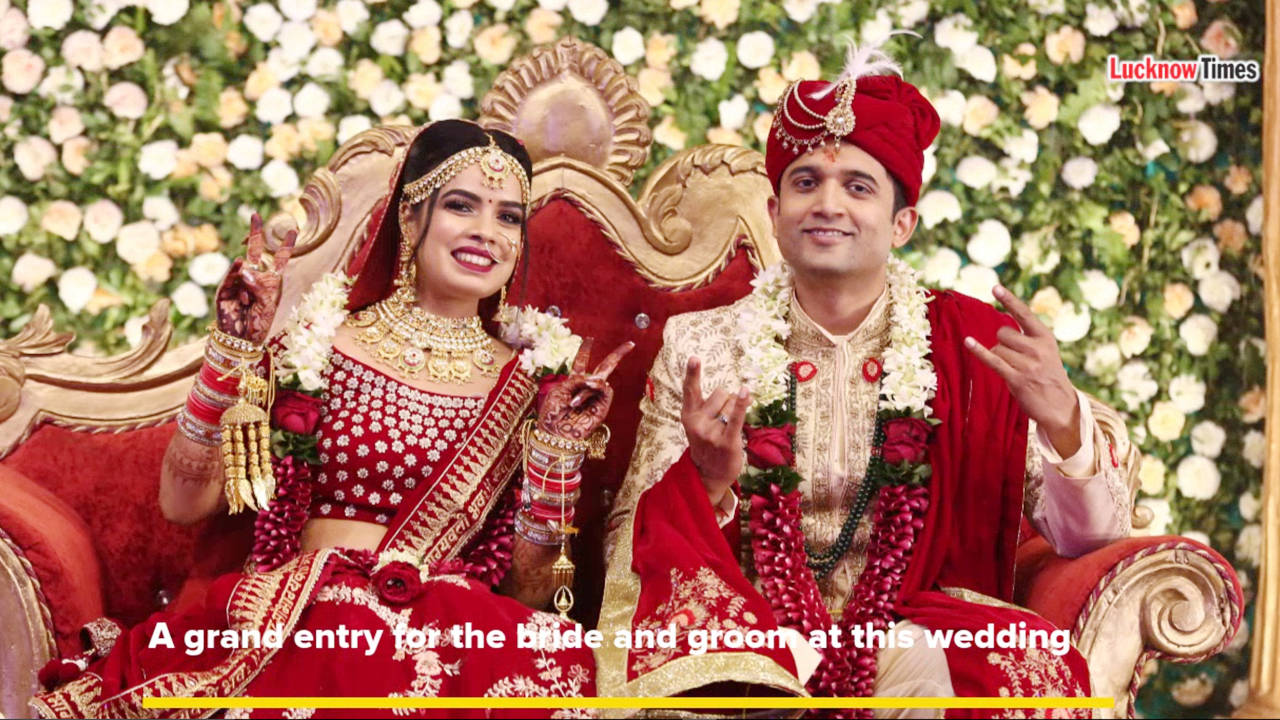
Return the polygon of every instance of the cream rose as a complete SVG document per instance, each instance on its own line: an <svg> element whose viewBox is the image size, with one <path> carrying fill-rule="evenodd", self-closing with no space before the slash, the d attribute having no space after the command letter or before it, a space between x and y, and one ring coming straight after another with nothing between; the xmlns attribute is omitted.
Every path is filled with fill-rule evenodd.
<svg viewBox="0 0 1280 720"><path fill-rule="evenodd" d="M1134 357L1145 351L1149 345L1154 332L1153 327L1143 318L1139 316L1128 316L1118 339L1120 349L1126 357ZM1118 286L1114 289L1118 295Z"/></svg>
<svg viewBox="0 0 1280 720"><path fill-rule="evenodd" d="M274 87L264 92L255 105L254 113L256 118L265 123L272 125L284 122L293 113L293 98L290 92L282 87Z"/></svg>
<svg viewBox="0 0 1280 720"><path fill-rule="evenodd" d="M220 93L218 110L219 126L223 128L229 128L234 127L244 122L248 115L249 107L240 92L234 88L226 88Z"/></svg>
<svg viewBox="0 0 1280 720"><path fill-rule="evenodd" d="M1144 455L1141 461L1139 469L1140 488L1143 493L1149 495L1158 495L1163 493L1165 484L1167 470L1165 464L1157 457L1150 455Z"/></svg>
<svg viewBox="0 0 1280 720"><path fill-rule="evenodd" d="M265 2L260 2L249 7L243 14L242 21L245 26L253 36L264 43L268 43L273 40L283 24L284 19L273 5Z"/></svg>
<svg viewBox="0 0 1280 720"><path fill-rule="evenodd" d="M79 111L74 107L62 105L55 108L50 115L47 128L48 132L48 137L54 144L60 144L82 133L85 128Z"/></svg>
<svg viewBox="0 0 1280 720"><path fill-rule="evenodd" d="M105 52L100 38L96 33L89 30L78 30L68 35L63 41L61 51L62 56L70 67L82 69L89 72L97 72L103 69Z"/></svg>
<svg viewBox="0 0 1280 720"><path fill-rule="evenodd" d="M1126 247L1132 248L1140 241L1141 232L1133 215L1127 211L1116 211L1109 216L1108 222L1111 229L1121 235Z"/></svg>
<svg viewBox="0 0 1280 720"><path fill-rule="evenodd" d="M224 255L218 252L211 252L198 255L191 260L187 269L188 274L193 281L202 286L207 287L217 286L230 268L231 261Z"/></svg>
<svg viewBox="0 0 1280 720"><path fill-rule="evenodd" d="M723 128L734 131L741 129L745 124L750 107L744 95L737 94L728 100L719 102L717 107L720 124Z"/></svg>
<svg viewBox="0 0 1280 720"><path fill-rule="evenodd" d="M307 82L292 99L294 113L300 118L316 118L323 117L329 108L331 100L328 92L319 85L313 82Z"/></svg>
<svg viewBox="0 0 1280 720"><path fill-rule="evenodd" d="M724 72L728 58L727 50L723 42L714 37L710 37L698 43L690 59L690 70L696 75L706 80L713 82L718 80Z"/></svg>
<svg viewBox="0 0 1280 720"><path fill-rule="evenodd" d="M761 143L765 143L771 130L773 118L773 113L766 111L756 116L751 125L753 133Z"/></svg>
<svg viewBox="0 0 1280 720"><path fill-rule="evenodd" d="M1133 532L1134 536L1154 536L1166 534L1171 517L1171 513L1169 501L1163 498L1142 498L1136 504L1151 511L1153 517L1149 525L1144 528L1135 528Z"/></svg>
<svg viewBox="0 0 1280 720"><path fill-rule="evenodd" d="M738 62L745 67L751 69L761 69L768 65L772 60L775 53L775 44L772 36L762 31L754 31L742 35L737 42L736 51Z"/></svg>
<svg viewBox="0 0 1280 720"><path fill-rule="evenodd" d="M1213 459L1220 455L1226 440L1225 430L1219 425L1209 420L1204 420L1193 426L1190 435L1192 448L1195 453Z"/></svg>
<svg viewBox="0 0 1280 720"><path fill-rule="evenodd" d="M1242 32L1229 20L1220 18L1211 23L1201 37L1200 44L1203 49L1223 59L1228 59L1240 54Z"/></svg>
<svg viewBox="0 0 1280 720"><path fill-rule="evenodd" d="M1087 335L1091 326L1091 315L1087 306L1067 301L1055 321L1053 327L1054 336L1061 342L1066 343L1074 342L1083 338Z"/></svg>
<svg viewBox="0 0 1280 720"><path fill-rule="evenodd" d="M977 136L997 119L999 115L999 109L989 98L979 95L973 95L966 101L963 112L962 128L964 132L970 135Z"/></svg>
<svg viewBox="0 0 1280 720"><path fill-rule="evenodd" d="M1022 80L1030 80L1034 78L1037 72L1037 64L1035 58L1031 58L1022 63L1013 56L1008 54L1004 54L1001 59L1001 69L1004 74L1011 79Z"/></svg>
<svg viewBox="0 0 1280 720"><path fill-rule="evenodd" d="M1213 157L1217 149L1217 138L1211 126L1199 120L1189 121L1180 131L1177 143L1182 153L1191 163L1204 163Z"/></svg>
<svg viewBox="0 0 1280 720"><path fill-rule="evenodd" d="M1047 274L1057 267L1061 258L1056 239L1051 227L1035 231L1024 232L1019 239L1017 254L1017 261L1020 266L1034 274Z"/></svg>
<svg viewBox="0 0 1280 720"><path fill-rule="evenodd" d="M510 60L519 39L510 32L509 26L505 23L499 23L487 28L476 35L473 46L478 57L483 61L496 65L503 64Z"/></svg>
<svg viewBox="0 0 1280 720"><path fill-rule="evenodd" d="M1051 286L1041 288L1030 298L1029 307L1032 312L1039 316L1051 327L1054 321L1060 313L1063 307L1063 300L1058 290Z"/></svg>
<svg viewBox="0 0 1280 720"><path fill-rule="evenodd" d="M55 264L48 258L25 251L14 263L11 273L11 282L25 292L30 293L53 277L57 269Z"/></svg>
<svg viewBox="0 0 1280 720"><path fill-rule="evenodd" d="M133 82L118 82L111 86L104 96L103 103L116 117L124 119L138 119L144 115L148 106L148 99L144 90Z"/></svg>
<svg viewBox="0 0 1280 720"><path fill-rule="evenodd" d="M1101 271L1094 269L1084 270L1077 282L1077 286L1087 304L1095 310L1106 310L1115 306L1119 296L1119 285L1110 277Z"/></svg>
<svg viewBox="0 0 1280 720"><path fill-rule="evenodd" d="M1241 530L1236 539L1234 553L1238 560L1249 565L1258 566L1261 560L1262 550L1262 526L1256 522L1247 525Z"/></svg>
<svg viewBox="0 0 1280 720"><path fill-rule="evenodd" d="M1148 364L1140 360L1132 360L1122 366L1117 374L1116 384L1119 390L1121 399L1130 410L1136 410L1143 404L1155 396L1159 390L1159 385L1151 376Z"/></svg>
<svg viewBox="0 0 1280 720"><path fill-rule="evenodd" d="M77 266L64 271L58 281L58 295L63 304L71 313L77 313L85 308L97 288L97 278L89 268L81 266Z"/></svg>
<svg viewBox="0 0 1280 720"><path fill-rule="evenodd" d="M385 78L380 66L367 58L361 58L347 74L347 85L359 98L367 101L377 86Z"/></svg>
<svg viewBox="0 0 1280 720"><path fill-rule="evenodd" d="M152 195L144 199L142 207L143 216L154 224L157 229L162 231L174 226L180 219L180 214L176 206L167 195Z"/></svg>
<svg viewBox="0 0 1280 720"><path fill-rule="evenodd" d="M1217 270L1206 275L1199 280L1198 293L1201 300L1207 307L1220 313L1225 313L1235 299L1240 298L1241 288L1239 281L1227 271Z"/></svg>
<svg viewBox="0 0 1280 720"><path fill-rule="evenodd" d="M122 227L117 235L115 247L118 256L131 265L143 262L152 254L160 249L160 233L152 222L145 220L128 224Z"/></svg>
<svg viewBox="0 0 1280 720"><path fill-rule="evenodd" d="M1107 103L1102 103L1091 107L1081 114L1077 123L1077 127L1088 144L1096 146L1106 144L1111 138L1120 125L1121 118L1120 107Z"/></svg>
<svg viewBox="0 0 1280 720"><path fill-rule="evenodd" d="M1098 37L1105 37L1115 30L1119 23L1118 19L1113 11L1108 7L1095 5L1089 2L1086 6L1086 18L1083 26L1089 34Z"/></svg>
<svg viewBox="0 0 1280 720"><path fill-rule="evenodd" d="M174 140L161 140L148 143L141 148L138 157L138 167L146 176L153 180L160 180L166 178L177 166L178 145Z"/></svg>
<svg viewBox="0 0 1280 720"><path fill-rule="evenodd" d="M554 42L559 33L559 29L563 23L563 17L557 12L538 7L530 11L526 18L524 25L525 33L533 44L548 44Z"/></svg>
<svg viewBox="0 0 1280 720"><path fill-rule="evenodd" d="M1060 101L1058 97L1044 86L1038 85L1033 90L1022 93L1021 100L1025 107L1024 118L1032 128L1039 130L1043 129L1056 120L1059 110Z"/></svg>
<svg viewBox="0 0 1280 720"><path fill-rule="evenodd" d="M165 26L173 25L184 17L189 9L189 0L146 0L146 6L153 22Z"/></svg>
<svg viewBox="0 0 1280 720"><path fill-rule="evenodd" d="M757 77L753 84L757 92L759 100L770 105L776 104L789 85L787 81L773 67L764 67L757 73Z"/></svg>
<svg viewBox="0 0 1280 720"><path fill-rule="evenodd" d="M79 231L83 216L81 209L75 204L66 200L56 200L47 205L41 217L41 229L69 241L74 240Z"/></svg>
<svg viewBox="0 0 1280 720"><path fill-rule="evenodd" d="M1256 468L1262 468L1265 461L1267 450L1265 434L1256 430L1250 430L1243 439L1242 456L1252 466ZM1257 500L1250 493L1241 496L1240 503L1241 514L1248 520L1252 520L1256 514L1257 507ZM1251 498L1252 513L1246 514L1245 497Z"/></svg>
<svg viewBox="0 0 1280 720"><path fill-rule="evenodd" d="M1087 157L1074 157L1066 162L1061 169L1061 175L1064 182L1069 186L1075 189L1083 189L1091 186L1097 177L1098 167L1095 161Z"/></svg>
<svg viewBox="0 0 1280 720"><path fill-rule="evenodd" d="M423 110L427 110L441 91L441 87L433 73L424 74L414 73L408 77L403 88L406 99L413 107Z"/></svg>
<svg viewBox="0 0 1280 720"><path fill-rule="evenodd" d="M73 6L71 0L37 0L28 3L27 7L29 24L35 28L45 28L58 30L65 26L72 16Z"/></svg>
<svg viewBox="0 0 1280 720"><path fill-rule="evenodd" d="M665 101L665 91L673 86L671 74L665 70L645 67L638 72L637 80L640 94L650 106L657 107Z"/></svg>
<svg viewBox="0 0 1280 720"><path fill-rule="evenodd" d="M961 55L977 44L978 38L977 32L972 30L972 20L966 15L958 13L941 19L934 25L935 45L951 50L954 55Z"/></svg>
<svg viewBox="0 0 1280 720"><path fill-rule="evenodd" d="M669 63L674 58L677 51L677 39L675 35L671 34L654 33L647 38L645 59L648 66L657 69L669 70Z"/></svg>
<svg viewBox="0 0 1280 720"><path fill-rule="evenodd" d="M815 55L808 51L800 51L791 55L789 59L783 64L781 69L783 77L789 82L795 82L803 80L812 80L819 79L821 75L821 67Z"/></svg>
<svg viewBox="0 0 1280 720"><path fill-rule="evenodd" d="M804 23L811 19L816 12L820 0L785 0L782 4L784 10L789 18L798 23Z"/></svg>
<svg viewBox="0 0 1280 720"><path fill-rule="evenodd" d="M1243 394L1238 402L1242 412L1241 420L1247 424L1253 424L1263 419L1266 409L1266 398L1265 391L1260 387L1255 386Z"/></svg>
<svg viewBox="0 0 1280 720"><path fill-rule="evenodd" d="M897 7L899 24L903 27L912 27L923 21L928 15L930 7L928 0L909 0L906 2L900 2Z"/></svg>
<svg viewBox="0 0 1280 720"><path fill-rule="evenodd" d="M339 0L334 9L337 15L343 33L351 34L357 31L361 25L369 19L369 12L363 0Z"/></svg>
<svg viewBox="0 0 1280 720"><path fill-rule="evenodd" d="M737 20L740 8L740 0L701 0L699 4L699 14L703 21L722 31ZM570 6L572 10L572 0Z"/></svg>
<svg viewBox="0 0 1280 720"><path fill-rule="evenodd" d="M470 12L462 10L457 10L447 18L444 24L445 38L447 44L456 49L465 47L474 28L474 20Z"/></svg>
<svg viewBox="0 0 1280 720"><path fill-rule="evenodd" d="M1191 355L1198 356L1205 355L1217 337L1218 326L1209 316L1202 314L1193 314L1183 321L1179 327L1179 335Z"/></svg>
<svg viewBox="0 0 1280 720"><path fill-rule="evenodd" d="M926 261L922 270L922 277L925 283L931 286L945 288L951 288L954 284L961 268L962 260L959 254L950 248L940 247L935 250Z"/></svg>
<svg viewBox="0 0 1280 720"><path fill-rule="evenodd" d="M175 308L180 314L190 317L205 317L208 313L208 301L204 290L198 285L190 280L178 286L173 292L171 296Z"/></svg>
<svg viewBox="0 0 1280 720"><path fill-rule="evenodd" d="M1185 283L1170 283L1165 286L1163 293L1164 309L1173 319L1181 319L1193 306L1195 297L1190 288Z"/></svg>
<svg viewBox="0 0 1280 720"><path fill-rule="evenodd" d="M935 189L924 194L917 203L916 207L925 229L930 229L943 222L960 220L963 215L958 199L951 193L945 190Z"/></svg>
<svg viewBox="0 0 1280 720"><path fill-rule="evenodd" d="M1153 437L1164 442L1172 442L1180 437L1186 421L1186 416L1171 403L1166 401L1160 401L1155 403L1147 422L1147 427Z"/></svg>
<svg viewBox="0 0 1280 720"><path fill-rule="evenodd" d="M39 56L24 48L18 48L5 53L0 63L2 67L2 74L0 78L6 90L15 94L27 94L37 87L43 77L45 69L45 63Z"/></svg>
<svg viewBox="0 0 1280 720"><path fill-rule="evenodd" d="M993 268L1004 262L1008 256L1012 246L1011 236L1007 227L1001 221L994 219L987 219L980 223L976 231L967 242L966 251L970 259L982 265Z"/></svg>
<svg viewBox="0 0 1280 720"><path fill-rule="evenodd" d="M1204 407L1205 399L1206 385L1194 375L1188 374L1183 374L1174 378L1169 385L1169 393L1170 401L1182 412L1188 414L1199 411Z"/></svg>
<svg viewBox="0 0 1280 720"><path fill-rule="evenodd" d="M992 288L998 283L999 279L994 270L985 266L974 264L970 264L963 267L958 273L954 288L956 290L987 303L994 303Z"/></svg>
<svg viewBox="0 0 1280 720"><path fill-rule="evenodd" d="M1171 5L1170 9L1174 17L1176 26L1181 30L1185 30L1195 25L1198 20L1198 15L1196 5L1194 0L1181 0Z"/></svg>
<svg viewBox="0 0 1280 720"><path fill-rule="evenodd" d="M461 100L454 95L448 92L441 92L432 103L428 111L428 114L431 120L455 119L461 117L463 110Z"/></svg>
<svg viewBox="0 0 1280 720"><path fill-rule="evenodd" d="M49 165L57 160L57 152L52 144L43 137L35 136L30 136L17 143L13 151L13 159L23 177L30 181L36 181L43 178Z"/></svg>
<svg viewBox="0 0 1280 720"><path fill-rule="evenodd" d="M111 28L103 38L104 58L104 64L109 69L115 70L141 59L145 53L145 45L135 31L126 26L116 25Z"/></svg>
<svg viewBox="0 0 1280 720"><path fill-rule="evenodd" d="M986 157L978 155L971 155L962 159L956 166L956 178L968 187L979 189L989 186L997 177L998 169L996 165Z"/></svg>
<svg viewBox="0 0 1280 720"><path fill-rule="evenodd" d="M61 162L67 172L74 176L80 176L89 166L88 154L93 147L92 142L85 137L79 136L68 140L62 144Z"/></svg>
<svg viewBox="0 0 1280 720"><path fill-rule="evenodd" d="M1199 280L1219 269L1220 252L1215 243L1208 238L1198 238L1183 247L1180 252L1182 263L1195 279Z"/></svg>
<svg viewBox="0 0 1280 720"><path fill-rule="evenodd" d="M935 97L929 98L942 122L948 125L959 126L964 122L968 114L970 104L975 105L975 115L981 116L986 114L986 104L978 100L972 100L966 101L964 94L956 90L949 90ZM998 108L990 117L994 119L998 114ZM988 99L989 105L994 106Z"/></svg>
<svg viewBox="0 0 1280 720"><path fill-rule="evenodd" d="M403 20L412 28L417 29L425 27L438 25L443 18L443 11L437 0L419 0L404 13Z"/></svg>
<svg viewBox="0 0 1280 720"><path fill-rule="evenodd" d="M1198 455L1190 455L1179 462L1176 471L1178 491L1185 497L1193 499L1204 500L1212 498L1217 492L1220 486L1221 476L1216 464L1211 459Z"/></svg>
<svg viewBox="0 0 1280 720"><path fill-rule="evenodd" d="M0 49L13 50L25 46L29 38L29 24L26 17L18 7L9 7L0 12ZM66 46L64 41L64 58L66 55Z"/></svg>
<svg viewBox="0 0 1280 720"><path fill-rule="evenodd" d="M1085 371L1095 377L1103 377L1119 370L1123 360L1119 346L1114 343L1106 343L1092 347L1086 352L1084 366Z"/></svg>
<svg viewBox="0 0 1280 720"><path fill-rule="evenodd" d="M980 45L975 45L963 53L959 58L958 67L966 72L976 79L983 82L994 82L997 71L995 57L990 49Z"/></svg>
<svg viewBox="0 0 1280 720"><path fill-rule="evenodd" d="M292 194L298 191L300 184L296 171L287 163L279 159L274 159L267 163L261 171L261 176L273 198L281 198Z"/></svg>
<svg viewBox="0 0 1280 720"><path fill-rule="evenodd" d="M688 135L676 125L674 116L668 115L654 128L653 135L655 141L674 150L679 150L684 148Z"/></svg>
<svg viewBox="0 0 1280 720"><path fill-rule="evenodd" d="M1069 62L1076 63L1082 60L1085 47L1085 37L1083 33L1071 26L1063 26L1045 37L1045 52L1051 62L1056 65L1062 65Z"/></svg>
<svg viewBox="0 0 1280 720"><path fill-rule="evenodd" d="M628 26L614 33L612 40L611 49L614 58L623 65L630 65L645 56L645 41L643 35L633 27Z"/></svg>
<svg viewBox="0 0 1280 720"><path fill-rule="evenodd" d="M375 89L369 100L370 109L380 118L384 118L398 112L404 107L405 101L404 93L396 83L389 79L383 79Z"/></svg>
<svg viewBox="0 0 1280 720"><path fill-rule="evenodd" d="M103 244L113 241L122 227L124 218L123 212L113 201L103 198L92 203L85 209L84 220L84 227L90 238L96 242Z"/></svg>
<svg viewBox="0 0 1280 720"><path fill-rule="evenodd" d="M569 0L567 4L570 13L575 20L584 25L591 27L597 26L605 16L609 6L606 0Z"/></svg>
<svg viewBox="0 0 1280 720"><path fill-rule="evenodd" d="M374 51L380 54L392 56L398 56L403 55L409 38L409 30L405 24L396 18L378 23L374 28L369 40L370 45ZM494 27L501 27L505 29L505 25ZM479 44L476 49L479 51Z"/></svg>
<svg viewBox="0 0 1280 720"><path fill-rule="evenodd" d="M474 84L474 79L470 71L470 67L465 60L456 60L447 66L442 73L442 83L449 93L460 99L468 99L473 97L475 93Z"/></svg>
<svg viewBox="0 0 1280 720"><path fill-rule="evenodd" d="M1038 156L1038 135L1034 130L1024 129L1020 134L1006 137L1001 143L1001 149L1010 157L1022 163L1030 164L1034 162Z"/></svg>
<svg viewBox="0 0 1280 720"><path fill-rule="evenodd" d="M372 120L366 116L358 115L350 115L343 118L339 121L336 138L340 145L346 142L356 135L372 127Z"/></svg>

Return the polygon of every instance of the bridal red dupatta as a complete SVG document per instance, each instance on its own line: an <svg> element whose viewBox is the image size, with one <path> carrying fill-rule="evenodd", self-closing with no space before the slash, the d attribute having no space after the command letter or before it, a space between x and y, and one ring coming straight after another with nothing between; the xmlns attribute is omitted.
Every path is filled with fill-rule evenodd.
<svg viewBox="0 0 1280 720"><path fill-rule="evenodd" d="M1014 326L1013 320L976 299L945 291L933 294L928 307L933 361L940 385L931 406L939 423L930 441L929 508L894 608L899 615L931 629L976 629L1025 621L1029 627L1052 627L1024 610L957 599L1011 602L1024 483L1028 420L1001 378L962 346L968 335L990 347L1000 326ZM725 650L695 653L687 640L691 629L711 630L728 626L766 631L777 628L768 603L744 576L736 553L716 523L699 475L685 454L652 488L644 491L618 531L618 545L610 564L601 623L634 630L675 625L682 629L677 647L657 650L609 650L598 654L598 684L603 694L673 695L720 682L748 683L803 694L788 650ZM1038 687L1025 687L1010 678L1006 663L989 650L948 648L953 687L958 695L1015 695L1088 689L1086 665L1074 650L1065 658L1075 678L1064 676L1054 658L1020 657L1015 662L1045 662ZM629 616L619 608L634 607Z"/></svg>

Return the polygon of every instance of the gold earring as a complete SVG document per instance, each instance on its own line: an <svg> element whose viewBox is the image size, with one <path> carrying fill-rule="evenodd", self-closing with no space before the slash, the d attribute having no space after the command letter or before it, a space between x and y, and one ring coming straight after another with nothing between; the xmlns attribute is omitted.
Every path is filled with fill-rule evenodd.
<svg viewBox="0 0 1280 720"><path fill-rule="evenodd" d="M412 288L416 278L416 269L412 260L413 249L410 243L411 236L408 231L409 221L409 206L402 202L399 209L398 215L400 234L400 246L397 264L395 286L402 288Z"/></svg>

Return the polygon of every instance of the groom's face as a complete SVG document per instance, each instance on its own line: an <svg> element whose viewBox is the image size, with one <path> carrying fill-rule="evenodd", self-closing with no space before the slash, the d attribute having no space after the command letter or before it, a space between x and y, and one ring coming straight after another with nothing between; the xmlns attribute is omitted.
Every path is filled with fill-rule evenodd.
<svg viewBox="0 0 1280 720"><path fill-rule="evenodd" d="M917 215L913 206L894 211L895 197L894 182L881 164L867 152L849 143L841 143L836 149L820 148L797 159L784 171L777 196L770 198L769 207L781 253L798 275L824 279L869 277L884 268L891 249L904 245L914 229Z"/></svg>

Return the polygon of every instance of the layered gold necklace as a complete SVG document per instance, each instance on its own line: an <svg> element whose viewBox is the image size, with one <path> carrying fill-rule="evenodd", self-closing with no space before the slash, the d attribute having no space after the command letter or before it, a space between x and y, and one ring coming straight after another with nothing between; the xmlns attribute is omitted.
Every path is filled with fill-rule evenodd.
<svg viewBox="0 0 1280 720"><path fill-rule="evenodd" d="M500 372L496 342L483 330L479 316L450 318L433 315L414 304L406 301L404 287L389 297L348 317L345 324L362 330L355 336L357 341L368 348L378 358L385 361L402 377L415 380L425 369L429 382L465 385L471 381L473 369L478 369L483 376L496 377Z"/></svg>

